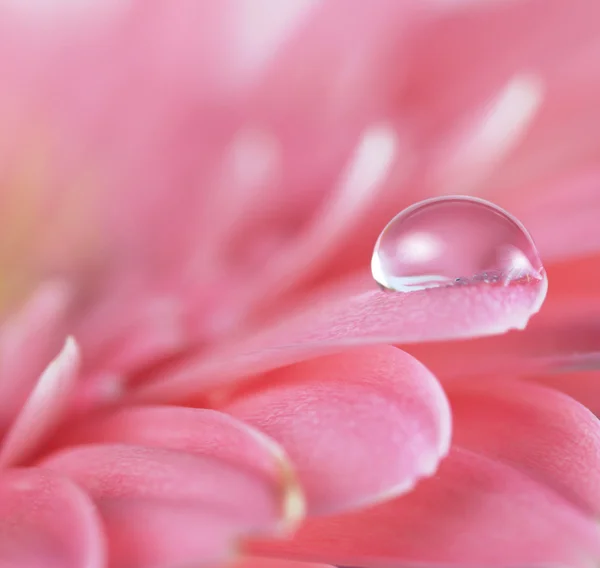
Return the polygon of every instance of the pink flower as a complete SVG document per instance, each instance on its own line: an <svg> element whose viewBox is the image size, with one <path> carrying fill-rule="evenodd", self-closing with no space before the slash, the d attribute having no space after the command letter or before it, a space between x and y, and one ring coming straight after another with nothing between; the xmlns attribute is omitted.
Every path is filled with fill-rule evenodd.
<svg viewBox="0 0 600 568"><path fill-rule="evenodd" d="M593 566L600 558L600 425L591 410L600 411L600 392L587 369L599 366L596 315L600 310L598 196L600 7L596 0L530 0L497 2L380 0L315 2L259 0L131 2L56 5L50 13L30 2L6 2L0 10L0 267L0 433L0 567L99 568L103 567L224 566L233 558L239 568L326 568L325 564L373 568L415 564L467 566ZM401 209L430 195L471 194L492 200L519 217L533 233L549 275L550 293L538 317L541 290L534 286L461 286L399 294L380 291L368 271L370 253L381 228Z"/></svg>

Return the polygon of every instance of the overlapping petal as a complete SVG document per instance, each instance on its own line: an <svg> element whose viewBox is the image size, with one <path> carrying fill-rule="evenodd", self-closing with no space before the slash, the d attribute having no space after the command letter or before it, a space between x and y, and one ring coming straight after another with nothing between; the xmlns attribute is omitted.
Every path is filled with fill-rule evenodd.
<svg viewBox="0 0 600 568"><path fill-rule="evenodd" d="M169 407L139 407L109 411L76 425L70 424L55 441L66 448L46 458L41 465L60 471L75 480L88 491L98 504L105 523L114 566L141 567L223 561L233 555L239 539L249 534L286 532L298 522L303 514L303 497L285 456L277 444L259 432L227 415L211 410Z"/></svg>
<svg viewBox="0 0 600 568"><path fill-rule="evenodd" d="M451 423L446 398L435 378L415 360L393 347L378 346L351 350L343 354L320 358L277 371L265 377L263 383L234 394L222 404L224 410L264 431L284 447L297 467L299 478L307 494L309 512L315 514L330 513L367 505L409 491L419 478L433 474L449 446Z"/></svg>
<svg viewBox="0 0 600 568"><path fill-rule="evenodd" d="M548 374L598 368L600 359L600 329L598 325L600 314L600 305L596 292L595 283L600 273L600 264L597 255L548 267L550 285L547 299L542 310L531 321L525 330L496 337L473 338L459 341L405 346L408 351L424 363L443 381L468 377L479 378L486 376Z"/></svg>
<svg viewBox="0 0 600 568"><path fill-rule="evenodd" d="M588 409L571 398L554 390L526 382L505 379L492 381L470 381L449 385L448 390L454 420L453 443L503 462L528 475L533 479L557 492L591 515L598 515L600 511L600 422Z"/></svg>
<svg viewBox="0 0 600 568"><path fill-rule="evenodd" d="M311 295L291 313L253 335L246 342L236 342L230 349L224 348L207 359L205 355L200 358L188 357L173 368L162 368L154 382L151 374L146 374L145 379L149 384L141 386L137 395L144 399L179 400L194 393L225 384L241 377L308 359L319 354L338 351L357 345L380 343L408 343L497 334L513 328L522 329L541 306L546 290L546 282L511 287L477 286L429 290L407 293L389 293L378 290L371 277L365 277L335 286L322 293Z"/></svg>
<svg viewBox="0 0 600 568"><path fill-rule="evenodd" d="M466 450L454 449L433 478L425 480L410 494L368 509L336 517L327 517L308 520L290 542L255 543L251 550L257 553L311 560L318 559L345 566L369 566L375 568L390 568L400 565L422 565L475 567L570 566L584 568L592 565L600 553L600 533L594 519L587 517L553 492L506 465Z"/></svg>
<svg viewBox="0 0 600 568"><path fill-rule="evenodd" d="M451 385L449 392L454 422L453 449L432 478L421 481L411 493L373 507L345 514L309 520L290 541L279 543L261 543L252 551L308 559L319 559L343 565L363 565L386 568L400 564L425 563L434 565L487 566L559 565L588 566L600 554L600 531L595 520L600 506L598 499L600 442L600 425L590 411L565 395L533 384L507 380L489 383L464 382Z"/></svg>
<svg viewBox="0 0 600 568"><path fill-rule="evenodd" d="M104 568L106 559L104 535L99 515L92 502L75 484L51 472L37 469L16 469L2 473L0 479L0 566L7 568Z"/></svg>

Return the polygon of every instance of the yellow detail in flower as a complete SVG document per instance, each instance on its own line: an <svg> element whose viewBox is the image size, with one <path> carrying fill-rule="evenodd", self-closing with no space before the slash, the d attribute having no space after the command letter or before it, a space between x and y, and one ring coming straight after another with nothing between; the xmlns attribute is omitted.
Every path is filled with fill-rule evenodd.
<svg viewBox="0 0 600 568"><path fill-rule="evenodd" d="M98 232L87 213L94 210L92 205L93 197L97 193L91 191L92 184L82 182L84 177L76 172L59 172L54 157L58 153L56 145L48 139L37 135L32 145L32 137L27 137L29 143L20 149L17 141L17 158L0 163L0 316L19 303L45 278L53 278L82 268L82 263L98 256L90 254L98 242L96 238Z"/></svg>

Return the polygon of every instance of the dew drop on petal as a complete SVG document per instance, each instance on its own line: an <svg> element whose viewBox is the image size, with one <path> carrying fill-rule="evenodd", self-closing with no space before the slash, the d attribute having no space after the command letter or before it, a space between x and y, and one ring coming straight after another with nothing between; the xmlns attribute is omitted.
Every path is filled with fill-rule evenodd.
<svg viewBox="0 0 600 568"><path fill-rule="evenodd" d="M518 220L496 205L478 198L463 196L447 196L425 200L415 204L404 210L391 220L379 236L373 254L371 266L374 279L385 289L402 292L450 286L466 286L476 284L503 286L545 282L546 275L533 240L526 229Z"/></svg>

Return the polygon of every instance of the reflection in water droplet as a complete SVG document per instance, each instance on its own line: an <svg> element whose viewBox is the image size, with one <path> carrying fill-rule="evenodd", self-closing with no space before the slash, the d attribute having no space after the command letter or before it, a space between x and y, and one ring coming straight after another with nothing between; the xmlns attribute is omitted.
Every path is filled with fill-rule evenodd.
<svg viewBox="0 0 600 568"><path fill-rule="evenodd" d="M376 244L371 263L373 276L379 285L386 289L404 292L446 286L464 286L474 284L481 284L506 286L516 284L539 283L545 280L545 272L532 239L523 225L500 207L481 199L463 196L447 196L423 201L408 208L399 214L385 227Z"/></svg>

